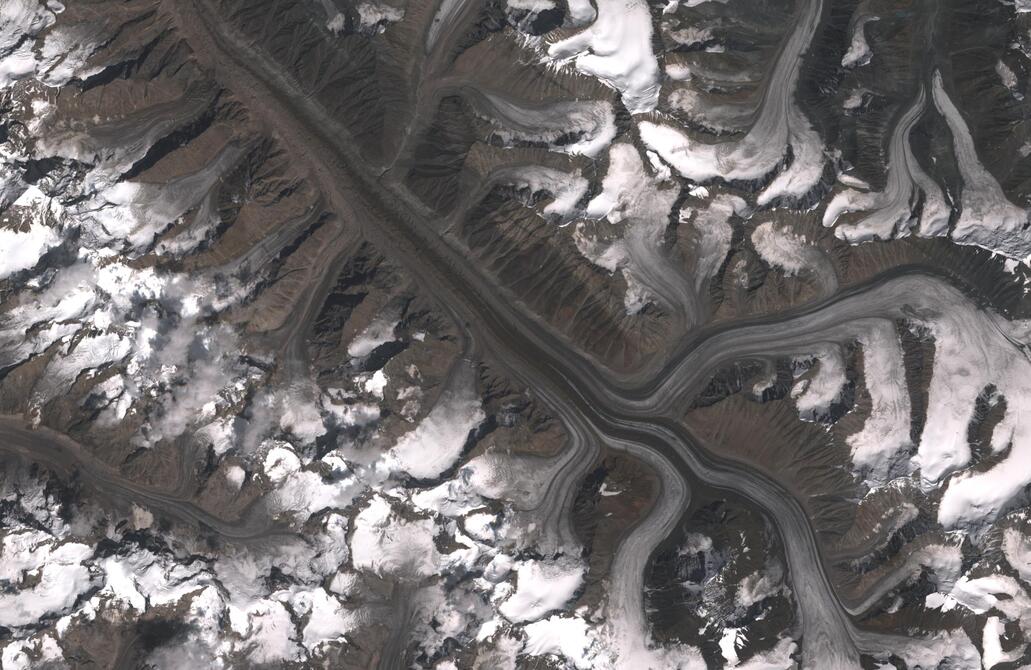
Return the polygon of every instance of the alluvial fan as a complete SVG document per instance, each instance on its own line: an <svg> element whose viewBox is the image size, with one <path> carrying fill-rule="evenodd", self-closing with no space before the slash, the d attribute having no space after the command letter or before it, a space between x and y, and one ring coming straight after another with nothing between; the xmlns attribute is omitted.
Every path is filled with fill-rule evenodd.
<svg viewBox="0 0 1031 670"><path fill-rule="evenodd" d="M77 0L0 0L0 668L709 669L1031 668L1031 101L1031 0Z"/></svg>

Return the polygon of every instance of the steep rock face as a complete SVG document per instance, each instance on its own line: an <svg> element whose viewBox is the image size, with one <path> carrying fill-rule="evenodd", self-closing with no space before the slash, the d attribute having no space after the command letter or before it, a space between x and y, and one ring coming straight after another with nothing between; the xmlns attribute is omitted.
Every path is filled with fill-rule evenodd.
<svg viewBox="0 0 1031 670"><path fill-rule="evenodd" d="M132 0L7 0L0 10L0 660L2 667L741 667L1018 667L1028 662L1028 371L1029 146L1027 134L1028 9L1023 2L682 1Z"/></svg>

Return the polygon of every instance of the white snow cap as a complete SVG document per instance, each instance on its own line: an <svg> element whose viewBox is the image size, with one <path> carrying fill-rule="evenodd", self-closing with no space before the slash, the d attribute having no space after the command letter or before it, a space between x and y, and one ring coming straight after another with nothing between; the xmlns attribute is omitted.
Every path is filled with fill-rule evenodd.
<svg viewBox="0 0 1031 670"><path fill-rule="evenodd" d="M384 497L377 495L370 500L367 507L355 517L355 528L351 541L351 551L354 564L357 569L383 576L388 575L400 578L420 578L437 573L440 556L432 540L436 532L434 524L430 519L409 521L399 518L393 511L390 504Z"/></svg>
<svg viewBox="0 0 1031 670"><path fill-rule="evenodd" d="M509 620L517 622L526 622L538 620L549 612L563 608L583 582L583 565L578 561L569 560L553 562L529 560L521 563L516 569L518 578L516 592L502 604L499 610Z"/></svg>
<svg viewBox="0 0 1031 670"><path fill-rule="evenodd" d="M475 388L472 369L468 367L457 375L453 387L445 391L427 417L412 430L401 437L388 455L388 462L395 468L422 480L437 477L457 462L470 432L485 418Z"/></svg>
<svg viewBox="0 0 1031 670"><path fill-rule="evenodd" d="M548 51L549 58L559 61L572 60L580 71L595 77L620 92L627 108L632 114L652 111L657 104L660 88L658 63L651 47L652 23L649 8L645 0L597 0L598 13L594 22L586 29L568 38L552 44Z"/></svg>

